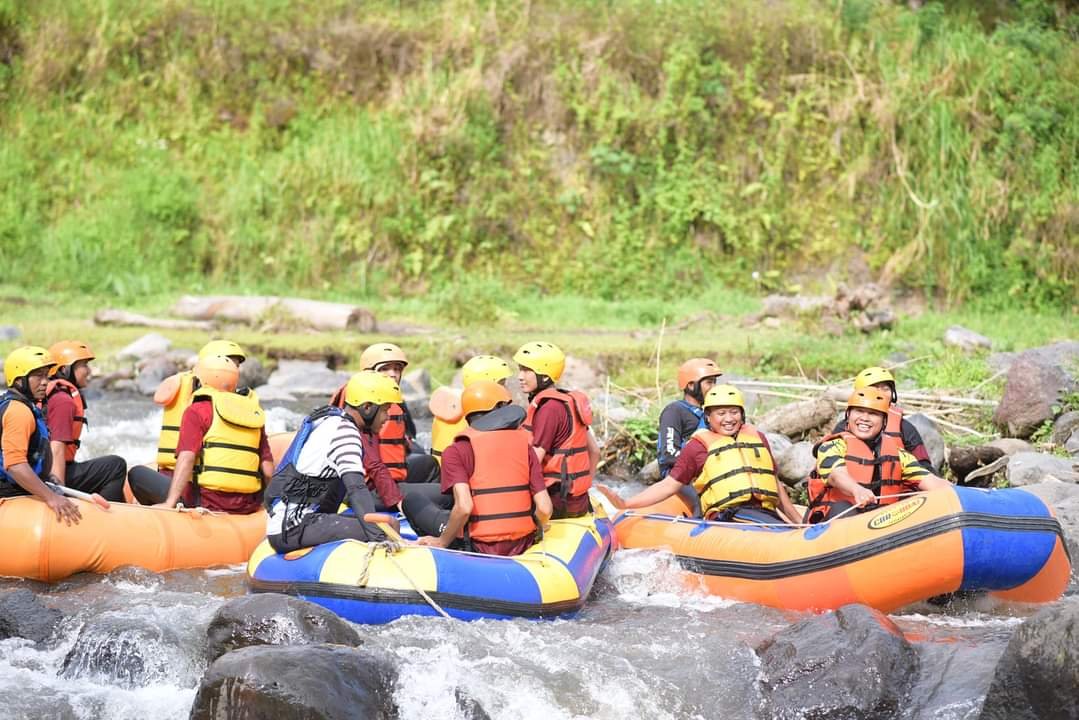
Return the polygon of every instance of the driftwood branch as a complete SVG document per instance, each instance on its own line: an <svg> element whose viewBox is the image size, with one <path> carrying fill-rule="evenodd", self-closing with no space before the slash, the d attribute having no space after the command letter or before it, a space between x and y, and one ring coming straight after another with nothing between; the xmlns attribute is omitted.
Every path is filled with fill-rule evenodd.
<svg viewBox="0 0 1079 720"><path fill-rule="evenodd" d="M96 325L117 326L135 326L174 330L203 330L208 331L213 329L213 323L207 320L185 320L154 318L139 314L116 309L105 309L95 313L94 320Z"/></svg>
<svg viewBox="0 0 1079 720"><path fill-rule="evenodd" d="M367 309L353 305L273 296L183 296L172 309L173 314L186 318L198 320L219 319L250 324L258 323L278 315L289 316L312 328L320 330L341 330L350 329L362 332L374 332L377 327L374 314Z"/></svg>

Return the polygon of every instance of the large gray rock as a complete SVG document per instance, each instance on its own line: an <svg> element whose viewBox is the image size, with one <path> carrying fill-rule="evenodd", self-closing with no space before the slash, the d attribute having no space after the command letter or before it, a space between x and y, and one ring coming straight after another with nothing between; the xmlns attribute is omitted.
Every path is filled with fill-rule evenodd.
<svg viewBox="0 0 1079 720"><path fill-rule="evenodd" d="M163 355L171 349L171 340L157 333L149 333L136 340L119 351L115 356L121 360L143 360L156 355Z"/></svg>
<svg viewBox="0 0 1079 720"><path fill-rule="evenodd" d="M180 371L180 367L171 359L165 355L158 355L150 358L143 362L135 380L138 391L145 395L153 395L162 381Z"/></svg>
<svg viewBox="0 0 1079 720"><path fill-rule="evenodd" d="M1079 411L1074 410L1066 412L1059 416L1054 423L1050 438L1051 442L1057 445L1064 445L1071 437L1076 430L1079 430Z"/></svg>
<svg viewBox="0 0 1079 720"><path fill-rule="evenodd" d="M933 466L938 474L942 473L946 457L946 448L944 440L935 423L928 417L920 413L903 416L919 431Z"/></svg>
<svg viewBox="0 0 1079 720"><path fill-rule="evenodd" d="M255 387L254 389L261 403L265 403L270 401L283 402L295 402L298 398L286 388L265 384Z"/></svg>
<svg viewBox="0 0 1079 720"><path fill-rule="evenodd" d="M301 360L281 360L275 372L268 379L267 384L273 387L281 388L293 395L316 396L328 398L349 379L350 373L331 370L321 363Z"/></svg>
<svg viewBox="0 0 1079 720"><path fill-rule="evenodd" d="M892 621L884 614L862 605L847 605L833 612L810 618L781 631L756 650L761 662L760 679L764 704L762 716L781 720L809 718L828 720L891 719L899 716L918 668L917 654Z"/></svg>
<svg viewBox="0 0 1079 720"><path fill-rule="evenodd" d="M424 397L425 398L431 394L431 380L429 372L424 368L417 368L403 375L401 384L401 390L405 395L405 399Z"/></svg>
<svg viewBox="0 0 1079 720"><path fill-rule="evenodd" d="M793 443L787 436L780 433L765 432L764 434L771 449L772 454L778 464L780 458L793 446Z"/></svg>
<svg viewBox="0 0 1079 720"><path fill-rule="evenodd" d="M1054 479L1050 479L1038 484L1026 486L1022 489L1039 497L1051 507L1055 516L1060 523L1073 561L1079 557L1079 485L1065 482ZM1073 567L1073 578L1077 572Z"/></svg>
<svg viewBox="0 0 1079 720"><path fill-rule="evenodd" d="M391 662L384 654L365 649L328 645L304 645L300 646L260 646L243 648L221 656L208 669L202 679L189 716L191 720L211 720L271 718L278 720L345 720L355 718L374 720L396 720L398 715L393 696L397 673Z"/></svg>
<svg viewBox="0 0 1079 720"><path fill-rule="evenodd" d="M943 339L944 344L967 351L971 351L979 349L991 349L992 343L990 339L973 331L958 325L953 325L946 330Z"/></svg>
<svg viewBox="0 0 1079 720"><path fill-rule="evenodd" d="M1004 455L1013 455L1020 452L1034 452L1034 446L1024 440L1013 438L997 438L985 444L989 447L999 448Z"/></svg>
<svg viewBox="0 0 1079 720"><path fill-rule="evenodd" d="M566 356L565 367L562 377L557 384L562 387L585 391L597 389L603 386L603 373L587 361L573 356Z"/></svg>
<svg viewBox="0 0 1079 720"><path fill-rule="evenodd" d="M813 443L805 440L794 444L783 454L782 458L777 458L777 472L780 478L787 484L793 486L807 478L814 468L816 461L812 451Z"/></svg>
<svg viewBox="0 0 1079 720"><path fill-rule="evenodd" d="M1064 446L1065 450L1074 456L1079 455L1079 430L1075 430L1072 434L1070 438L1065 442Z"/></svg>
<svg viewBox="0 0 1079 720"><path fill-rule="evenodd" d="M258 645L291 645L329 643L358 647L362 641L354 628L333 613L318 605L295 597L274 593L264 593L235 598L222 605L215 614L207 629L208 655L211 661L227 653L241 648Z"/></svg>
<svg viewBox="0 0 1079 720"><path fill-rule="evenodd" d="M1050 476L1064 482L1079 483L1079 471L1074 460L1043 453L1029 452L1021 452L1011 456L1007 465L1007 477L1011 486L1018 487L1040 483Z"/></svg>
<svg viewBox="0 0 1079 720"><path fill-rule="evenodd" d="M656 483L660 478L659 461L654 459L642 467L638 474L636 479L640 482L647 484Z"/></svg>
<svg viewBox="0 0 1079 720"><path fill-rule="evenodd" d="M270 374L268 370L257 357L252 356L248 356L240 367L239 387L255 388L266 383Z"/></svg>
<svg viewBox="0 0 1079 720"><path fill-rule="evenodd" d="M981 720L1039 720L1051 718L1079 718L1079 598L1072 597L1042 610L1019 626L1000 660L980 716Z"/></svg>
<svg viewBox="0 0 1079 720"><path fill-rule="evenodd" d="M18 589L0 596L0 640L15 637L25 638L40 643L49 637L63 617L61 611L43 605L35 594L27 589Z"/></svg>
<svg viewBox="0 0 1079 720"><path fill-rule="evenodd" d="M22 334L20 328L10 325L0 325L0 341L13 341L19 339Z"/></svg>
<svg viewBox="0 0 1079 720"><path fill-rule="evenodd" d="M99 683L129 688L144 687L155 684L172 683L183 685L194 682L198 676L195 657L176 632L166 624L157 625L147 618L128 615L106 615L92 618L81 628L74 644L64 659L60 675L66 678L88 679Z"/></svg>
<svg viewBox="0 0 1079 720"><path fill-rule="evenodd" d="M1047 420L1052 419L1057 411L1056 407L1062 394L1074 390L1079 380L1079 342L1065 342L1026 351L1015 356L992 356L990 364L1007 369L1007 378L1003 397L994 416L994 421L1005 434L1015 437L1027 438Z"/></svg>
<svg viewBox="0 0 1079 720"><path fill-rule="evenodd" d="M1042 365L1061 367L1072 379L1079 379L1079 341L1064 341L1030 349L1022 352L1004 353L995 353L989 356L988 363L994 371L1009 370L1014 363L1022 358L1030 359Z"/></svg>

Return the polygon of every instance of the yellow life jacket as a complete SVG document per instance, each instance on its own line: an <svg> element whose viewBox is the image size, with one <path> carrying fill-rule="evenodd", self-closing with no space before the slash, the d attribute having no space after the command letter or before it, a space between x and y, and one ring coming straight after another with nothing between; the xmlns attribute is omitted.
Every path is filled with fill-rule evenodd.
<svg viewBox="0 0 1079 720"><path fill-rule="evenodd" d="M165 379L156 390L153 398L156 403L163 406L164 410L159 438L156 461L158 470L171 470L175 467L180 425L184 411L189 407L198 382L193 372L189 371L175 374Z"/></svg>
<svg viewBox="0 0 1079 720"><path fill-rule="evenodd" d="M462 418L455 422L451 423L435 417L433 421L431 435L431 453L439 464L441 464L441 456L446 447L451 444L455 437L461 434L469 428L467 422Z"/></svg>
<svg viewBox="0 0 1079 720"><path fill-rule="evenodd" d="M253 391L245 395L217 391L211 388L201 388L193 394L193 401L208 399L213 405L213 420L203 439L202 448L195 470L195 480L200 488L237 493L257 493L262 487L259 449L265 416Z"/></svg>
<svg viewBox="0 0 1079 720"><path fill-rule="evenodd" d="M693 436L703 442L708 449L708 455L701 473L693 484L701 499L702 514L706 519L724 509L756 499L762 507L771 510L776 508L779 493L773 458L758 430L750 425L744 423L736 437L724 436L706 429L697 431Z"/></svg>
<svg viewBox="0 0 1079 720"><path fill-rule="evenodd" d="M433 416L431 436L431 453L441 465L441 456L446 447L453 442L456 436L468 430L469 426L463 417L461 405L461 390L443 386L434 391L429 401L429 408Z"/></svg>

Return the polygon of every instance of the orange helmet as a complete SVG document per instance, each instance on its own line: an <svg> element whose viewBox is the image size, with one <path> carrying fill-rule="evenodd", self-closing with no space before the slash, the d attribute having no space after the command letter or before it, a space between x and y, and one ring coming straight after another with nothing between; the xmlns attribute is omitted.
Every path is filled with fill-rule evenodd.
<svg viewBox="0 0 1079 720"><path fill-rule="evenodd" d="M868 387L856 390L850 395L847 405L848 410L855 407L871 410L882 413L887 413L889 409L891 402L890 398L879 389L872 387Z"/></svg>
<svg viewBox="0 0 1079 720"><path fill-rule="evenodd" d="M70 366L81 360L93 360L95 357L91 349L84 343L77 341L62 341L56 343L49 348L49 352L57 364L50 369L49 373L50 377L55 375L61 366Z"/></svg>
<svg viewBox="0 0 1079 720"><path fill-rule="evenodd" d="M722 371L713 360L706 358L693 358L684 362L678 369L677 378L679 389L685 391L690 383L696 383L708 377L717 377L722 375Z"/></svg>
<svg viewBox="0 0 1079 720"><path fill-rule="evenodd" d="M239 367L226 355L209 355L200 358L194 369L194 373L202 385L224 392L235 392L239 379Z"/></svg>
<svg viewBox="0 0 1079 720"><path fill-rule="evenodd" d="M391 362L400 362L404 366L408 365L407 359L401 348L396 345L389 343L375 343L364 350L360 357L361 370L377 370L378 366L384 363Z"/></svg>
<svg viewBox="0 0 1079 720"><path fill-rule="evenodd" d="M489 411L496 408L501 403L510 403L512 398L508 390L498 383L487 380L480 380L466 387L462 393L461 404L463 415L466 419L472 413Z"/></svg>

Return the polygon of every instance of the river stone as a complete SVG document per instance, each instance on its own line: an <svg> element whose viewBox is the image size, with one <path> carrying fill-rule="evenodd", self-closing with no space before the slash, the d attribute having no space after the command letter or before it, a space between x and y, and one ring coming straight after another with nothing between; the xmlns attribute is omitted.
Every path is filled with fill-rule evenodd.
<svg viewBox="0 0 1079 720"><path fill-rule="evenodd" d="M19 339L21 336L21 330L17 327L10 325L0 325L0 341L13 341Z"/></svg>
<svg viewBox="0 0 1079 720"><path fill-rule="evenodd" d="M185 685L198 677L190 649L184 645L175 630L166 624L154 624L150 619L127 615L104 615L93 617L80 629L76 641L64 659L60 674L64 678L79 678L127 688L135 688L164 683Z"/></svg>
<svg viewBox="0 0 1079 720"><path fill-rule="evenodd" d="M903 416L919 431L933 467L938 474L942 472L946 458L945 453L946 448L944 440L935 423L928 417L920 413Z"/></svg>
<svg viewBox="0 0 1079 720"><path fill-rule="evenodd" d="M240 367L239 387L255 388L262 385L266 384L270 373L260 360L256 357L248 356Z"/></svg>
<svg viewBox="0 0 1079 720"><path fill-rule="evenodd" d="M993 448L998 448L1006 455L1013 455L1020 452L1033 452L1035 447L1027 441L1015 438L999 438L986 443L986 446Z"/></svg>
<svg viewBox="0 0 1079 720"><path fill-rule="evenodd" d="M1051 476L1064 482L1079 483L1079 471L1074 460L1043 453L1029 452L1022 452L1011 456L1007 466L1007 477L1011 486L1018 487L1039 483Z"/></svg>
<svg viewBox="0 0 1079 720"><path fill-rule="evenodd" d="M159 386L164 380L180 371L180 367L172 360L165 355L151 357L143 363L135 380L136 386L139 392L144 395L153 395Z"/></svg>
<svg viewBox="0 0 1079 720"><path fill-rule="evenodd" d="M157 355L163 355L171 349L171 340L157 333L149 333L136 340L119 351L115 356L121 360L142 360Z"/></svg>
<svg viewBox="0 0 1079 720"><path fill-rule="evenodd" d="M416 398L421 397L427 398L431 392L431 380L429 372L424 368L417 368L403 375L401 384L401 390L405 395L406 401L411 396Z"/></svg>
<svg viewBox="0 0 1079 720"><path fill-rule="evenodd" d="M991 349L992 343L990 339L973 331L958 325L953 325L946 330L943 337L944 344L950 346L959 348L966 351L971 351L979 349Z"/></svg>
<svg viewBox="0 0 1079 720"><path fill-rule="evenodd" d="M261 403L264 403L272 401L277 402L295 402L298 398L285 388L265 384L253 388Z"/></svg>
<svg viewBox="0 0 1079 720"><path fill-rule="evenodd" d="M981 720L1040 720L1046 718L1079 718L1079 598L1073 597L1043 609L1018 627L1000 660L980 716Z"/></svg>
<svg viewBox="0 0 1079 720"><path fill-rule="evenodd" d="M1046 421L1052 419L1057 412L1056 408L1062 394L1076 388L1073 371L1058 364L1052 364L1035 355L1024 353L1012 363L1008 371L1003 396L993 416L994 423L1008 436L1027 439Z"/></svg>
<svg viewBox="0 0 1079 720"><path fill-rule="evenodd" d="M1065 450L1074 456L1079 454L1079 430L1075 430L1066 442L1064 446Z"/></svg>
<svg viewBox="0 0 1079 720"><path fill-rule="evenodd" d="M602 373L586 361L573 356L566 356L564 372L557 384L561 387L585 391L597 389L603 386Z"/></svg>
<svg viewBox="0 0 1079 720"><path fill-rule="evenodd" d="M818 720L890 719L898 717L918 668L918 655L893 622L883 613L862 605L846 605L833 612L807 619L781 631L759 647L761 688L766 711L761 716L780 719L811 718Z"/></svg>
<svg viewBox="0 0 1079 720"><path fill-rule="evenodd" d="M637 476L637 481L647 484L651 484L657 482L660 478L660 470L658 460L652 460L641 468Z"/></svg>
<svg viewBox="0 0 1079 720"><path fill-rule="evenodd" d="M282 360L268 379L267 384L277 388L281 388L294 395L319 396L327 399L351 378L350 373L330 370L323 363L299 360Z"/></svg>
<svg viewBox="0 0 1079 720"><path fill-rule="evenodd" d="M295 597L274 593L261 593L232 599L221 606L214 615L207 629L208 655L211 661L230 651L256 645L290 645L330 643L357 647L362 642L356 630L335 614L318 605Z"/></svg>
<svg viewBox="0 0 1079 720"><path fill-rule="evenodd" d="M785 454L794 444L787 436L780 433L766 432L764 434L772 453L774 459L778 463L781 456Z"/></svg>
<svg viewBox="0 0 1079 720"><path fill-rule="evenodd" d="M1073 410L1062 414L1055 420L1052 430L1050 440L1056 445L1064 445L1077 429L1079 431L1079 410Z"/></svg>
<svg viewBox="0 0 1079 720"><path fill-rule="evenodd" d="M812 451L813 443L805 440L794 444L781 458L777 458L777 472L780 478L788 485L793 486L806 479L815 467L816 460Z"/></svg>
<svg viewBox="0 0 1079 720"><path fill-rule="evenodd" d="M257 646L243 648L223 655L210 666L203 677L191 710L190 720L231 720L265 718L280 720L345 720L356 718L371 720L396 720L398 713L393 698L397 672L385 655L371 650L324 644L294 646Z"/></svg>
<svg viewBox="0 0 1079 720"><path fill-rule="evenodd" d="M1015 353L995 353L989 356L988 363L994 371L1008 370L1020 359L1029 359L1039 364L1060 367L1074 380L1079 380L1079 341L1063 341Z"/></svg>
<svg viewBox="0 0 1079 720"><path fill-rule="evenodd" d="M1055 516L1060 523L1068 546L1071 558L1079 558L1079 485L1054 479L1048 479L1040 483L1024 487L1023 490L1037 496L1047 503L1053 510Z"/></svg>
<svg viewBox="0 0 1079 720"><path fill-rule="evenodd" d="M61 611L43 605L37 596L28 589L22 588L0 595L0 640L15 637L25 638L38 643L42 642L50 636L63 617Z"/></svg>

